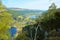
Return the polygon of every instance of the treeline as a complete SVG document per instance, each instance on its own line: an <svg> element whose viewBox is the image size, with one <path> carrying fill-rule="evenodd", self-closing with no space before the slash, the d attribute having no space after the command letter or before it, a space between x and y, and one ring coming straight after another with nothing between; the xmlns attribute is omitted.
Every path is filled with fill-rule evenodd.
<svg viewBox="0 0 60 40"><path fill-rule="evenodd" d="M24 26L20 32L19 31L17 38L16 36L15 40L60 40L58 37L60 37L60 9L59 8L57 9L55 4L53 2L52 4L47 11L43 12L42 15L35 19L36 22L33 24L33 23L30 25L24 25ZM21 26L23 25L21 23L20 24L18 20L14 20L12 15L8 13L10 12L7 12L6 7L2 5L1 0L0 3L0 40L10 40L11 35L10 34L9 29L10 29L12 25L16 25L20 27ZM3 8L4 8L4 9L3 10ZM30 20L30 19L29 18L29 20ZM28 22L29 22L29 21L28 20ZM14 37L13 36L13 38L14 38ZM56 38L53 38L54 37Z"/></svg>
<svg viewBox="0 0 60 40"><path fill-rule="evenodd" d="M36 19L36 23L31 25L26 25L28 26L23 27L21 34L20 32L16 39L17 40L60 40L58 37L60 37L60 9L55 7L57 6L53 3L52 4L47 11L42 13L42 15L38 18ZM57 38L52 38L55 37Z"/></svg>

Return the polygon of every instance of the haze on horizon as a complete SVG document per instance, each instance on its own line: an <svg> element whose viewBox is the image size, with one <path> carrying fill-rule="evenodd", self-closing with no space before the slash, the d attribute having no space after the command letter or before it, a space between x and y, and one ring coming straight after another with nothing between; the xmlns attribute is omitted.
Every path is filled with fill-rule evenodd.
<svg viewBox="0 0 60 40"><path fill-rule="evenodd" d="M51 4L53 2L58 6L56 7L60 7L60 2L59 4L60 0L44 0L46 1L42 0L2 0L3 4L8 8L21 8L30 9L43 10L47 10L48 8Z"/></svg>

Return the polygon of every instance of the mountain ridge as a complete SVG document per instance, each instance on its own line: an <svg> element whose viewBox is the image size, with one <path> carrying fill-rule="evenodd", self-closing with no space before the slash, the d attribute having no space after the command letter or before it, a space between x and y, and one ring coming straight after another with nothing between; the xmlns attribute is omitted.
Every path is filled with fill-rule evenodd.
<svg viewBox="0 0 60 40"><path fill-rule="evenodd" d="M10 13L15 17L22 15L26 16L29 15L37 15L37 16L41 14L41 13L45 11L41 10L35 10L29 9L17 8L7 8L8 12Z"/></svg>

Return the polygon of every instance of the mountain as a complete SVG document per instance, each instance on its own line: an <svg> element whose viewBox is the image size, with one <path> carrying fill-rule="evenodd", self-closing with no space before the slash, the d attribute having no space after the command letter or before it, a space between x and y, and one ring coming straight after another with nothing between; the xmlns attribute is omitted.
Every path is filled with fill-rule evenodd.
<svg viewBox="0 0 60 40"><path fill-rule="evenodd" d="M20 8L7 8L8 12L12 14L12 15L16 17L22 15L26 16L29 15L38 15L42 13L44 11L40 10L33 10Z"/></svg>

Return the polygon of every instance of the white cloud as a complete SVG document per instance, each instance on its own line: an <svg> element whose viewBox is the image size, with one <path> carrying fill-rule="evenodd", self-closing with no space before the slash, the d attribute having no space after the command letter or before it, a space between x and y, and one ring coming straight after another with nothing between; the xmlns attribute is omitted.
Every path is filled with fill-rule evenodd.
<svg viewBox="0 0 60 40"><path fill-rule="evenodd" d="M52 1L47 0L43 1L45 0L35 0L37 1L33 1L25 4L22 6L29 9L40 9L44 10L48 9L52 2L53 4L53 2L58 6L56 7L60 7L59 3L60 5L60 0L50 0Z"/></svg>
<svg viewBox="0 0 60 40"><path fill-rule="evenodd" d="M52 1L53 2L59 7L60 7L60 0L34 0L36 1L32 0L27 1L29 0L24 1L26 0L14 0L16 1L12 0L6 0L4 4L8 7L17 7L21 8L34 9L39 9L44 10L48 9L49 5L51 5Z"/></svg>
<svg viewBox="0 0 60 40"><path fill-rule="evenodd" d="M35 0L37 1L33 1L25 4L23 6L30 9L48 9L49 4L49 0L43 1L45 0Z"/></svg>

